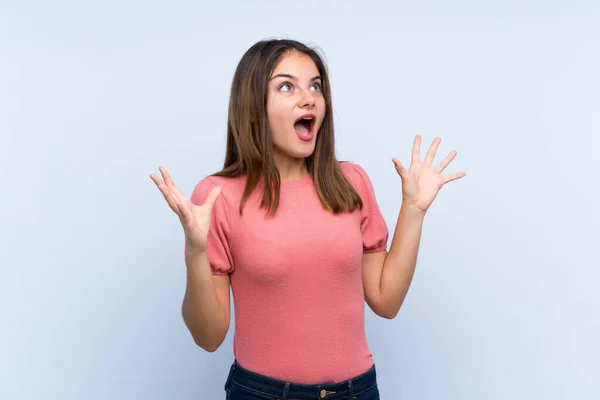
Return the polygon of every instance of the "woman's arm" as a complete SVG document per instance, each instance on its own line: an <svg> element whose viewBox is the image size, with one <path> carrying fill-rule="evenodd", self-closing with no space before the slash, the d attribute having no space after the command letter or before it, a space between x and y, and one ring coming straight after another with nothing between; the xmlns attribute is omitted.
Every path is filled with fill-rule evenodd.
<svg viewBox="0 0 600 400"><path fill-rule="evenodd" d="M184 321L196 344L208 352L214 352L225 339L230 323L230 282L229 275L213 275L209 263L207 251L196 252L188 249L185 254L185 260L187 268L187 284L182 306L182 313Z"/></svg>
<svg viewBox="0 0 600 400"><path fill-rule="evenodd" d="M466 176L464 171L443 176L441 174L458 153L451 151L436 167L431 166L441 141L439 137L434 140L427 153L424 161L420 160L421 135L416 135L413 144L411 164L408 171L397 158L391 158L402 181L402 203L390 251L386 256L376 255L363 257L363 281L365 285L365 297L370 298L373 303L372 309L377 313L388 318L394 318L397 314L409 289L414 273L425 214L443 186L448 183Z"/></svg>
<svg viewBox="0 0 600 400"><path fill-rule="evenodd" d="M368 253L364 254L362 267L363 273L363 283L366 301L372 310L379 316L390 319L396 316L408 292L414 274L422 229L425 214L403 204L400 211L389 252Z"/></svg>

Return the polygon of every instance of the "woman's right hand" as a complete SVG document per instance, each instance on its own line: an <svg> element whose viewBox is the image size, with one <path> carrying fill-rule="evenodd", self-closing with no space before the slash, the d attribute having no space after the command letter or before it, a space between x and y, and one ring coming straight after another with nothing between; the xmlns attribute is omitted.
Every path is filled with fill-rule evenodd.
<svg viewBox="0 0 600 400"><path fill-rule="evenodd" d="M210 191L204 203L199 206L194 204L178 190L164 167L158 167L164 180L154 174L150 174L150 178L154 181L166 200L169 206L178 216L182 224L184 230L186 241L186 247L194 249L198 251L206 251L207 247L208 234L210 229L212 209L221 191L221 187L217 186Z"/></svg>

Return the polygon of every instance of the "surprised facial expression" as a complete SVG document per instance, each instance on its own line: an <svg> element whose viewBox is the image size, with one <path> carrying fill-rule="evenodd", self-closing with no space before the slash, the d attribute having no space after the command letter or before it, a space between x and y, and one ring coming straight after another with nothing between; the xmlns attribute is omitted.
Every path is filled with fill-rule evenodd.
<svg viewBox="0 0 600 400"><path fill-rule="evenodd" d="M271 75L268 86L267 105L267 111L270 131L272 136L275 157L305 158L311 155L315 148L315 141L324 118L326 105L322 90L321 76L314 62L310 57L302 53L292 52L284 56Z"/></svg>

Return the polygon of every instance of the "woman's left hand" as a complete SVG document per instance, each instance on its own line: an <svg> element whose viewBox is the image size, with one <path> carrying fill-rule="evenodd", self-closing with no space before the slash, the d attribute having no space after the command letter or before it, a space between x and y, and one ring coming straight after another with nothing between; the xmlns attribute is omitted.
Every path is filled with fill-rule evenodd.
<svg viewBox="0 0 600 400"><path fill-rule="evenodd" d="M420 212L425 213L430 206L442 187L448 182L459 179L467 175L464 171L443 176L441 174L457 154L453 149L436 167L431 167L437 150L441 141L439 137L434 140L426 155L424 162L420 162L420 152L421 136L417 135L414 140L411 163L409 170L405 169L399 160L392 158L397 171L401 178L402 182L402 196L404 204L411 207Z"/></svg>

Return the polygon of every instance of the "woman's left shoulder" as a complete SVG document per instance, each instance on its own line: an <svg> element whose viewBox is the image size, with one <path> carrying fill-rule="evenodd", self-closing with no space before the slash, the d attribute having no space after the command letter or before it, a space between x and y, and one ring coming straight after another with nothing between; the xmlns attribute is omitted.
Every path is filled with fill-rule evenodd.
<svg viewBox="0 0 600 400"><path fill-rule="evenodd" d="M345 172L347 172L354 171L358 165L358 164L355 163L350 161L338 161L338 163L341 169Z"/></svg>
<svg viewBox="0 0 600 400"><path fill-rule="evenodd" d="M339 161L340 167L348 179L352 179L353 180L357 178L362 178L366 173L363 167L359 164L354 162L348 161Z"/></svg>

